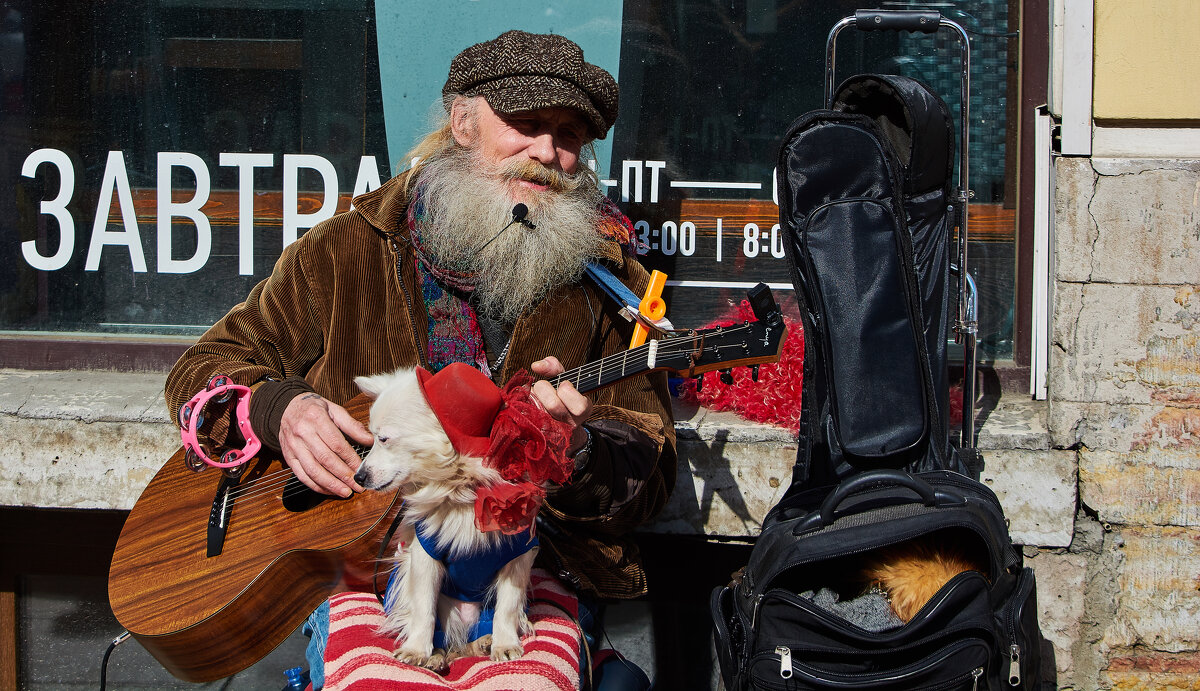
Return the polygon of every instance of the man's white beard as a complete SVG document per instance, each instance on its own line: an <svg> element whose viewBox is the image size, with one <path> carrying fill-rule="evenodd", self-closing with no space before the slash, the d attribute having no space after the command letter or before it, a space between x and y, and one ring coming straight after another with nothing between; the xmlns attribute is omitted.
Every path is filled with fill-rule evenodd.
<svg viewBox="0 0 1200 691"><path fill-rule="evenodd" d="M425 213L421 228L421 241L430 259L446 270L475 275L474 308L487 316L511 325L525 311L557 287L579 280L588 261L599 256L603 239L598 231L600 192L585 176L570 176L575 189L534 191L522 186L521 199L513 198L514 178L532 174L532 169L506 170L484 161L473 150L455 146L428 160L417 178ZM536 230L513 222L513 207L519 202L528 205L528 218Z"/></svg>

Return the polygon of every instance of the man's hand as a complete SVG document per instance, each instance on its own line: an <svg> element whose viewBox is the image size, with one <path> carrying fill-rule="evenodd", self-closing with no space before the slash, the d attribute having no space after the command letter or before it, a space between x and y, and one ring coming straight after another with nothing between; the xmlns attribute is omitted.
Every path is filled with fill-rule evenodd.
<svg viewBox="0 0 1200 691"><path fill-rule="evenodd" d="M569 457L583 448L587 440L587 434L581 424L589 417L592 406L591 400L577 391L569 381L563 381L556 390L546 379L536 381L531 392L553 418L571 425L573 429L570 443L566 452ZM557 358L550 356L531 364L531 368L535 375L546 378L556 376L566 370Z"/></svg>
<svg viewBox="0 0 1200 691"><path fill-rule="evenodd" d="M315 393L307 393L296 397L287 406L281 419L279 438L283 457L301 482L317 492L347 497L364 489L352 479L362 461L345 437L365 446L372 444L373 438L369 431L342 407L332 403Z"/></svg>

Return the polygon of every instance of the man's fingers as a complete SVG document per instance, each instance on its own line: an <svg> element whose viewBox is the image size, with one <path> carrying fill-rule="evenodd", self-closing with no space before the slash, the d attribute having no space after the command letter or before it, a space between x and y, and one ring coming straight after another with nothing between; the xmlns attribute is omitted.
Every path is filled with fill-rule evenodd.
<svg viewBox="0 0 1200 691"><path fill-rule="evenodd" d="M555 356L549 356L531 364L531 370L540 377L550 377L563 373L565 369L561 362Z"/></svg>
<svg viewBox="0 0 1200 691"><path fill-rule="evenodd" d="M535 382L532 388L532 393L542 405L546 412L556 419L566 421L570 418L570 414L565 405L559 397L557 391L548 381L542 380Z"/></svg>
<svg viewBox="0 0 1200 691"><path fill-rule="evenodd" d="M342 496L348 496L353 492L360 492L364 489L353 480L354 473L360 463L358 456L343 439L342 443L353 458L353 465L341 455L328 448L316 451L314 455L316 464L329 476L321 485Z"/></svg>
<svg viewBox="0 0 1200 691"><path fill-rule="evenodd" d="M577 427L589 417L592 406L590 399L580 393L568 382L563 382L556 390L548 381L542 380L534 384L532 392L549 415L560 421L565 422Z"/></svg>
<svg viewBox="0 0 1200 691"><path fill-rule="evenodd" d="M342 434L344 427L369 444L370 436L343 408L330 403L315 393L308 393L293 399L285 410L280 428L280 443L287 462L302 482L316 491L345 497L363 489L352 478L361 460Z"/></svg>
<svg viewBox="0 0 1200 691"><path fill-rule="evenodd" d="M354 442L364 446L370 446L373 442L373 436L366 427L352 416L341 406L330 404L329 409L331 418L344 435L348 437Z"/></svg>
<svg viewBox="0 0 1200 691"><path fill-rule="evenodd" d="M353 479L354 473L362 461L337 427L329 419L325 426L302 429L290 445L291 451L302 464L309 477L319 486L330 493L348 497L350 493L364 490Z"/></svg>
<svg viewBox="0 0 1200 691"><path fill-rule="evenodd" d="M352 491L351 487L307 453L302 451L294 451L288 458L288 463L295 473L298 479L306 485L317 492L345 497L351 496Z"/></svg>
<svg viewBox="0 0 1200 691"><path fill-rule="evenodd" d="M592 406L591 402L588 398L578 391L570 381L564 381L559 386L556 393L564 405L571 416L576 419L585 417L590 411Z"/></svg>
<svg viewBox="0 0 1200 691"><path fill-rule="evenodd" d="M335 429L331 432L325 431L321 439L310 447L318 463L326 470L338 478L343 485L353 491L358 492L363 491L362 487L353 480L354 473L361 463L361 459L353 448L342 434L340 429Z"/></svg>
<svg viewBox="0 0 1200 691"><path fill-rule="evenodd" d="M292 470L299 481L306 486L315 491L322 492L322 487L309 477L308 473L304 470L303 466L297 458L290 457L285 459L288 465Z"/></svg>

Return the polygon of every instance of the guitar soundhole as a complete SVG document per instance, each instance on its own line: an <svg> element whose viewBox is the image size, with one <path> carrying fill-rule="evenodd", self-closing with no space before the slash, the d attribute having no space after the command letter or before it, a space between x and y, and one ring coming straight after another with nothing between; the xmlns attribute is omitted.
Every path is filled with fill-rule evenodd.
<svg viewBox="0 0 1200 691"><path fill-rule="evenodd" d="M329 499L334 499L335 497L318 493L309 488L297 478L293 477L288 480L282 495L282 503L285 509L292 512L304 512L312 509Z"/></svg>
<svg viewBox="0 0 1200 691"><path fill-rule="evenodd" d="M297 478L293 476L287 480L281 499L285 509L292 512L304 512L312 509L327 501L344 501L348 498L340 497L318 493L305 485ZM360 458L364 458L371 448L354 444L353 447Z"/></svg>

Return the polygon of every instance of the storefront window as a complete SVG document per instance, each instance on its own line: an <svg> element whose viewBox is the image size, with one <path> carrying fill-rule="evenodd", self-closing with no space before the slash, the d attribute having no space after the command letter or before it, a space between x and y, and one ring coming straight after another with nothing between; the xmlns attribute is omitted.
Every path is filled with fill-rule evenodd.
<svg viewBox="0 0 1200 691"><path fill-rule="evenodd" d="M7 3L6 47L22 59L19 69L5 69L4 141L0 256L11 269L0 291L0 329L19 331L198 335L268 274L284 243L333 210L357 186L375 186L388 175L372 8L359 2L273 2L227 3L166 0L161 2Z"/></svg>
<svg viewBox="0 0 1200 691"><path fill-rule="evenodd" d="M787 263L777 229L778 208L773 200L772 176L779 145L788 125L801 114L823 106L826 38L832 25L862 5L854 2L787 2L772 0L715 3L704 0L678 0L653 3L625 2L621 60L622 111L616 130L614 160L625 167L612 169L631 219L646 221L651 249L644 261L680 282L668 299L673 318L685 313L688 326L710 318L757 280L790 287ZM973 35L970 151L972 200L971 268L984 293L980 341L986 358L1012 357L1013 217L1011 200L1005 205L1007 1L977 0L935 4L942 14L963 24ZM946 100L957 120L960 86L959 46L947 32L930 35L850 31L839 35L835 81L862 72L901 74L925 81ZM929 7L912 3L883 3L894 6Z"/></svg>
<svg viewBox="0 0 1200 691"><path fill-rule="evenodd" d="M2 11L0 147L0 259L9 269L0 280L0 330L11 336L39 332L195 337L266 276L286 243L407 165L403 154L430 124L450 57L462 47L512 28L561 33L582 43L588 58L615 73L621 86L621 114L611 135L597 146L596 168L609 194L632 218L648 247L644 262L668 274L668 314L679 327L699 326L718 317L755 282L770 282L781 302L793 299L773 199L773 171L779 142L791 120L822 105L825 39L831 25L857 8L848 1L712 0L448 2L317 0L134 0L103 2L70 3L6 2ZM980 340L988 358L1012 355L1013 247L1011 146L1005 114L1008 93L1007 0L968 0L935 5L972 31L972 268L984 292ZM958 103L957 48L951 38L842 32L838 75L884 70L926 80L956 110Z"/></svg>

